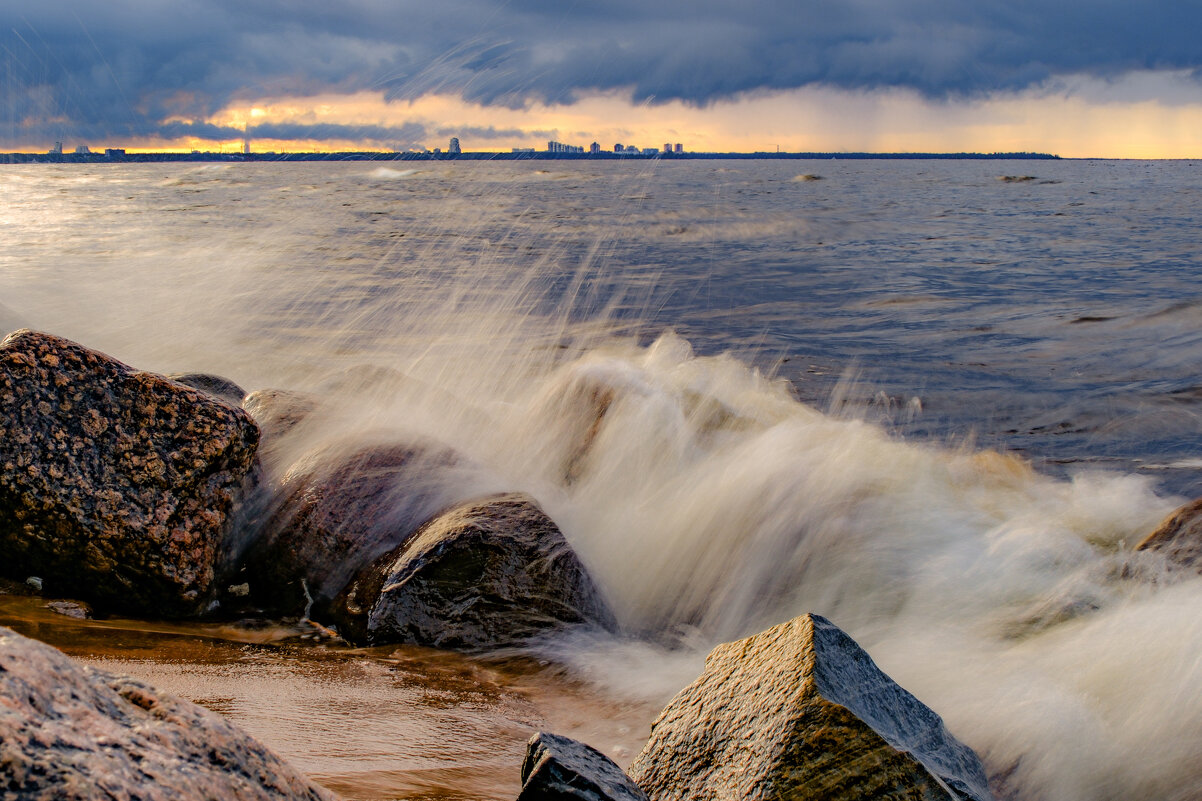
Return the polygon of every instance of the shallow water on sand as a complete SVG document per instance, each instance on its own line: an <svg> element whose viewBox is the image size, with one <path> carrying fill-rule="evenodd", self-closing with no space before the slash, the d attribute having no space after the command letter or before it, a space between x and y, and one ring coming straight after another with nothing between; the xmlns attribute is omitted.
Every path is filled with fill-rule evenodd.
<svg viewBox="0 0 1202 801"><path fill-rule="evenodd" d="M520 786L519 773L528 737L536 730L554 730L592 743L625 766L641 748L655 710L643 702L616 702L552 667L528 658L482 659L416 647L347 648L299 641L297 630L279 626L251 629L228 624L195 625L123 620L74 620L45 608L43 599L0 596L0 624L45 642L98 669L137 676L158 687L224 715L321 784L348 799L435 799L480 801L515 797Z"/></svg>

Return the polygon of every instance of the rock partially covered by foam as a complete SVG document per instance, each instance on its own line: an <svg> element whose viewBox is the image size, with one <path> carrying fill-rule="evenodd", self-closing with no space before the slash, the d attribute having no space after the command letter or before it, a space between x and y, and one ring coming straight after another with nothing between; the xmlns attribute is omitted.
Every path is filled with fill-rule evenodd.
<svg viewBox="0 0 1202 801"><path fill-rule="evenodd" d="M521 769L522 789L515 801L648 801L647 796L612 760L590 746L563 736L543 732L539 732L528 741L526 755Z"/></svg>
<svg viewBox="0 0 1202 801"><path fill-rule="evenodd" d="M411 643L470 651L520 645L537 635L565 625L587 623L614 628L612 613L561 531L530 496L510 492L463 503L431 519L406 544L378 560L355 579L339 601L349 636L372 643Z"/></svg>
<svg viewBox="0 0 1202 801"><path fill-rule="evenodd" d="M242 405L246 392L237 384L231 380L217 375L205 373L174 373L166 376L171 380L209 394L234 406Z"/></svg>
<svg viewBox="0 0 1202 801"><path fill-rule="evenodd" d="M1161 552L1170 559L1182 566L1202 571L1202 499L1198 499L1179 508L1163 521L1158 527L1136 546L1136 550L1149 550Z"/></svg>
<svg viewBox="0 0 1202 801"><path fill-rule="evenodd" d="M241 405L255 420L262 432L265 446L269 446L290 432L318 409L320 404L315 397L302 393L277 389L261 389L248 394L241 400Z"/></svg>
<svg viewBox="0 0 1202 801"><path fill-rule="evenodd" d="M221 716L131 678L115 676L77 664L53 648L0 627L0 795L7 799L55 799L59 801L89 801L96 798L184 801L233 798L260 801L295 799L332 801L333 796L313 783Z"/></svg>
<svg viewBox="0 0 1202 801"><path fill-rule="evenodd" d="M245 577L256 602L268 609L283 613L300 613L312 602L314 611L324 613L328 604L364 566L406 541L426 521L453 502L462 456L437 443L393 443L320 449L299 460L271 491L276 495L275 506L263 533L246 554Z"/></svg>
<svg viewBox="0 0 1202 801"><path fill-rule="evenodd" d="M209 395L150 373L136 371L112 358L56 336L22 330L0 342L0 530L1 569L15 578L35 574L44 579L47 592L83 598L107 609L174 616L199 611L210 594L233 513L255 459L260 433L247 413Z"/></svg>
<svg viewBox="0 0 1202 801"><path fill-rule="evenodd" d="M652 736L629 770L632 779L657 801L709 798L767 799L970 799L984 801L991 798L983 768L976 754L949 734L939 716L886 676L850 637L821 616L805 615L749 638L718 646L709 654L703 675L673 699L652 726Z"/></svg>

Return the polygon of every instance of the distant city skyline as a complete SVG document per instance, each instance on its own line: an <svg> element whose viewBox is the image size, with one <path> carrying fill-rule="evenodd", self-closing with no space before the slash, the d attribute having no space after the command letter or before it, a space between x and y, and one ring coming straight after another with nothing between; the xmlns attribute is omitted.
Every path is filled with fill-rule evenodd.
<svg viewBox="0 0 1202 801"><path fill-rule="evenodd" d="M1130 5L1091 0L1037 7L1026 0L984 0L971 4L929 4L911 0L853 0L849 2L766 0L753 4L620 3L610 8L498 4L493 0L467 0L399 10L364 0L299 7L273 0L234 8L218 0L201 0L175 11L146 0L105 5L66 0L53 4L0 4L0 151L45 152L56 140L73 147L240 151L249 137L254 148L281 152L444 148L452 135L474 150L541 149L549 140L570 144L633 142L647 148L684 140L695 151L1055 152L1065 156L1202 157L1202 37L1196 37L1202 7L1156 0Z"/></svg>

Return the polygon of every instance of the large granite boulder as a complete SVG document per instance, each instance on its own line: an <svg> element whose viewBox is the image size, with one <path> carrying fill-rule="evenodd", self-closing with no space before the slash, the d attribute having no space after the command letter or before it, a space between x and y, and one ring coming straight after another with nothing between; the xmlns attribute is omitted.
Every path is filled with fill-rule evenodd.
<svg viewBox="0 0 1202 801"><path fill-rule="evenodd" d="M1173 561L1184 567L1202 571L1202 499L1198 499L1179 508L1163 521L1158 527L1136 546L1136 550L1141 551L1148 550L1161 552Z"/></svg>
<svg viewBox="0 0 1202 801"><path fill-rule="evenodd" d="M369 643L413 643L453 649L478 650L522 645L532 637L568 624L591 623L613 629L613 615L561 531L530 496L510 492L463 503L430 520L406 544L377 560L348 587L335 606L341 610L344 635Z"/></svg>
<svg viewBox="0 0 1202 801"><path fill-rule="evenodd" d="M589 745L562 736L539 731L528 741L526 754L521 770L522 788L515 801L648 801L647 796L612 760Z"/></svg>
<svg viewBox="0 0 1202 801"><path fill-rule="evenodd" d="M757 800L780 799L839 801L846 799L991 799L985 774L976 754L949 734L939 716L886 676L850 637L821 616L805 615L749 638L718 646L709 654L703 675L673 699L653 724L650 740L629 769L630 777L656 801L720 798Z"/></svg>
<svg viewBox="0 0 1202 801"><path fill-rule="evenodd" d="M217 799L332 801L333 795L318 787L223 717L131 678L115 676L76 663L53 648L0 627L0 797L14 801L89 801L96 799L159 801L209 801Z"/></svg>
<svg viewBox="0 0 1202 801"><path fill-rule="evenodd" d="M104 609L170 616L190 614L202 608L210 594L237 501L253 465L260 433L245 411L155 374L137 371L109 357L56 336L22 330L0 342L0 530L0 570L19 579L34 573L44 579L46 592L85 599Z"/></svg>
<svg viewBox="0 0 1202 801"><path fill-rule="evenodd" d="M274 508L260 537L247 551L244 576L253 598L262 608L285 614L312 612L324 614L329 604L360 570L381 555L404 543L423 523L456 500L457 484L455 473L465 460L452 450L436 443L393 443L323 449L302 459L284 475L274 492Z"/></svg>

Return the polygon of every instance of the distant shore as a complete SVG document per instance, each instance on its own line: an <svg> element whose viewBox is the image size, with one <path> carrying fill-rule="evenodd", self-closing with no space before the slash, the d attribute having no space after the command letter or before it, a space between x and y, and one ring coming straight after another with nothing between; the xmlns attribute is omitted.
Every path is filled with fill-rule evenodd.
<svg viewBox="0 0 1202 801"><path fill-rule="evenodd" d="M1039 153L854 153L784 152L722 153L687 152L683 153L635 154L606 152L594 153L516 152L466 152L457 154L439 153L361 151L357 152L230 153L210 152L188 153L157 152L108 155L101 153L0 153L0 164L59 163L78 164L131 163L222 162L428 161L517 161L540 160L568 161L681 160L839 160L1058 160L1060 156Z"/></svg>

